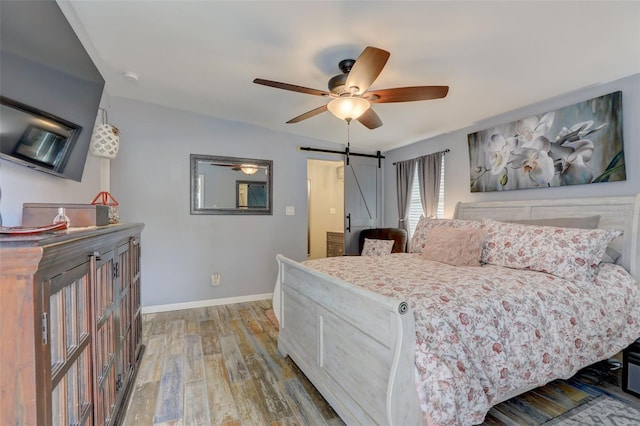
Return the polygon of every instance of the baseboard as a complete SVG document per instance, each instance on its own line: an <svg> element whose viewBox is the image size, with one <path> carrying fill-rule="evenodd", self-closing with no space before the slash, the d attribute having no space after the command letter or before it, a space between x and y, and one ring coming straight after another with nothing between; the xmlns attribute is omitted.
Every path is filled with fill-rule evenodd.
<svg viewBox="0 0 640 426"><path fill-rule="evenodd" d="M240 303L271 299L273 297L273 293L268 293L266 294L260 294L227 298L217 299L212 299L199 301L171 304L148 306L143 306L141 309L142 314L164 312L178 310L190 309L203 307L224 305L229 304Z"/></svg>

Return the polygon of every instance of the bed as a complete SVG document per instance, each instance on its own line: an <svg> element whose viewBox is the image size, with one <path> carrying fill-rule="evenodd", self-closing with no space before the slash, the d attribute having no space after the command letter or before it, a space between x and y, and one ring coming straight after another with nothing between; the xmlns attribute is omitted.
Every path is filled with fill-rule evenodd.
<svg viewBox="0 0 640 426"><path fill-rule="evenodd" d="M585 231L594 240L607 233L607 247L621 253L616 263L602 264L592 269L593 277L583 277L579 271L567 277L499 265L454 266L420 258L419 254L396 254L375 258L364 256L344 257L299 263L278 255L279 274L274 295L274 309L280 321L278 348L283 357L289 355L347 424L417 425L422 424L463 425L480 423L491 406L555 379L571 377L578 369L612 356L640 336L640 195L634 196L526 201L458 203L454 220L479 222L487 232L536 228L506 222L526 219L599 217L596 231ZM620 237L610 229L624 232Z"/></svg>

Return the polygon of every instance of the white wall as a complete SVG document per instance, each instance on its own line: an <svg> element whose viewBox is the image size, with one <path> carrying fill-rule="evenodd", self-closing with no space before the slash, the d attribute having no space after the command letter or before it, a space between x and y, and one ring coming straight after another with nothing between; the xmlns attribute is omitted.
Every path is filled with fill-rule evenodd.
<svg viewBox="0 0 640 426"><path fill-rule="evenodd" d="M281 253L296 260L306 260L307 246L307 199L306 170L308 153L296 150L297 146L313 146L340 150L342 146L247 125L112 96L109 118L121 131L120 155L111 163L111 192L120 204L119 212L122 222L144 222L146 226L142 234L142 306L173 304L272 293L277 275L276 253ZM189 192L189 157L190 153L273 160L273 215L238 216L220 215L190 215ZM213 272L221 273L221 285L215 288L210 285ZM285 216L285 206L295 206L295 216Z"/></svg>
<svg viewBox="0 0 640 426"><path fill-rule="evenodd" d="M310 182L311 192L309 207L310 238L311 242L309 259L321 258L326 257L326 232L344 232L344 163L340 161L313 160L308 162L307 176ZM340 179L336 170L342 166L342 178ZM332 209L336 210L332 214Z"/></svg>
<svg viewBox="0 0 640 426"><path fill-rule="evenodd" d="M505 200L552 199L598 196L632 195L640 192L640 113L640 73L613 82L583 89L487 119L463 129L412 144L408 146L385 152L385 161L386 171L384 181L385 196L384 201L385 225L396 227L398 223L397 198L395 168L392 163L447 149L451 151L445 155L445 216L452 217L457 202ZM627 181L536 189L514 190L500 192L470 193L469 157L467 134L527 117L531 115L544 113L592 98L613 92L618 90L623 91L623 134Z"/></svg>

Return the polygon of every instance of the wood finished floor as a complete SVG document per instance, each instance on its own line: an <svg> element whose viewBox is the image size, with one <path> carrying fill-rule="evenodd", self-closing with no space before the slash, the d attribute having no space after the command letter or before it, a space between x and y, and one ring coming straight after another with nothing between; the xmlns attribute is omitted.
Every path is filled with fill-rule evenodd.
<svg viewBox="0 0 640 426"><path fill-rule="evenodd" d="M277 330L264 313L271 308L270 300L143 315L143 342L146 347L123 424L127 426L171 425L277 426L306 425L344 425L337 415L295 365L277 352ZM640 409L640 400L620 390L620 372L601 374L591 368L579 373L576 377L605 391L614 394ZM527 415L527 410L518 405L514 398L493 408L486 419L485 425L539 424L517 421L500 420L502 411L509 411L519 418ZM537 406L549 406L549 393L558 385L553 383L516 398Z"/></svg>
<svg viewBox="0 0 640 426"><path fill-rule="evenodd" d="M127 426L171 425L222 425L226 426L245 425L344 425L341 420L306 378L288 358L283 358L277 351L277 330L265 315L265 311L272 308L270 300L143 315L143 343L146 347L123 424Z"/></svg>

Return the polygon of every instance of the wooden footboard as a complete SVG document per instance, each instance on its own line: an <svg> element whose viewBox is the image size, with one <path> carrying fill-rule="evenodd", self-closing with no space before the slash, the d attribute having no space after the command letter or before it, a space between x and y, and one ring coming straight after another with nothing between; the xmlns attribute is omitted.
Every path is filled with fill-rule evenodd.
<svg viewBox="0 0 640 426"><path fill-rule="evenodd" d="M413 313L405 302L367 291L310 269L278 254L280 285L280 305L279 309L280 327L278 349L283 356L289 355L340 416L348 424L417 425L427 424L419 407L414 378L415 331Z"/></svg>

